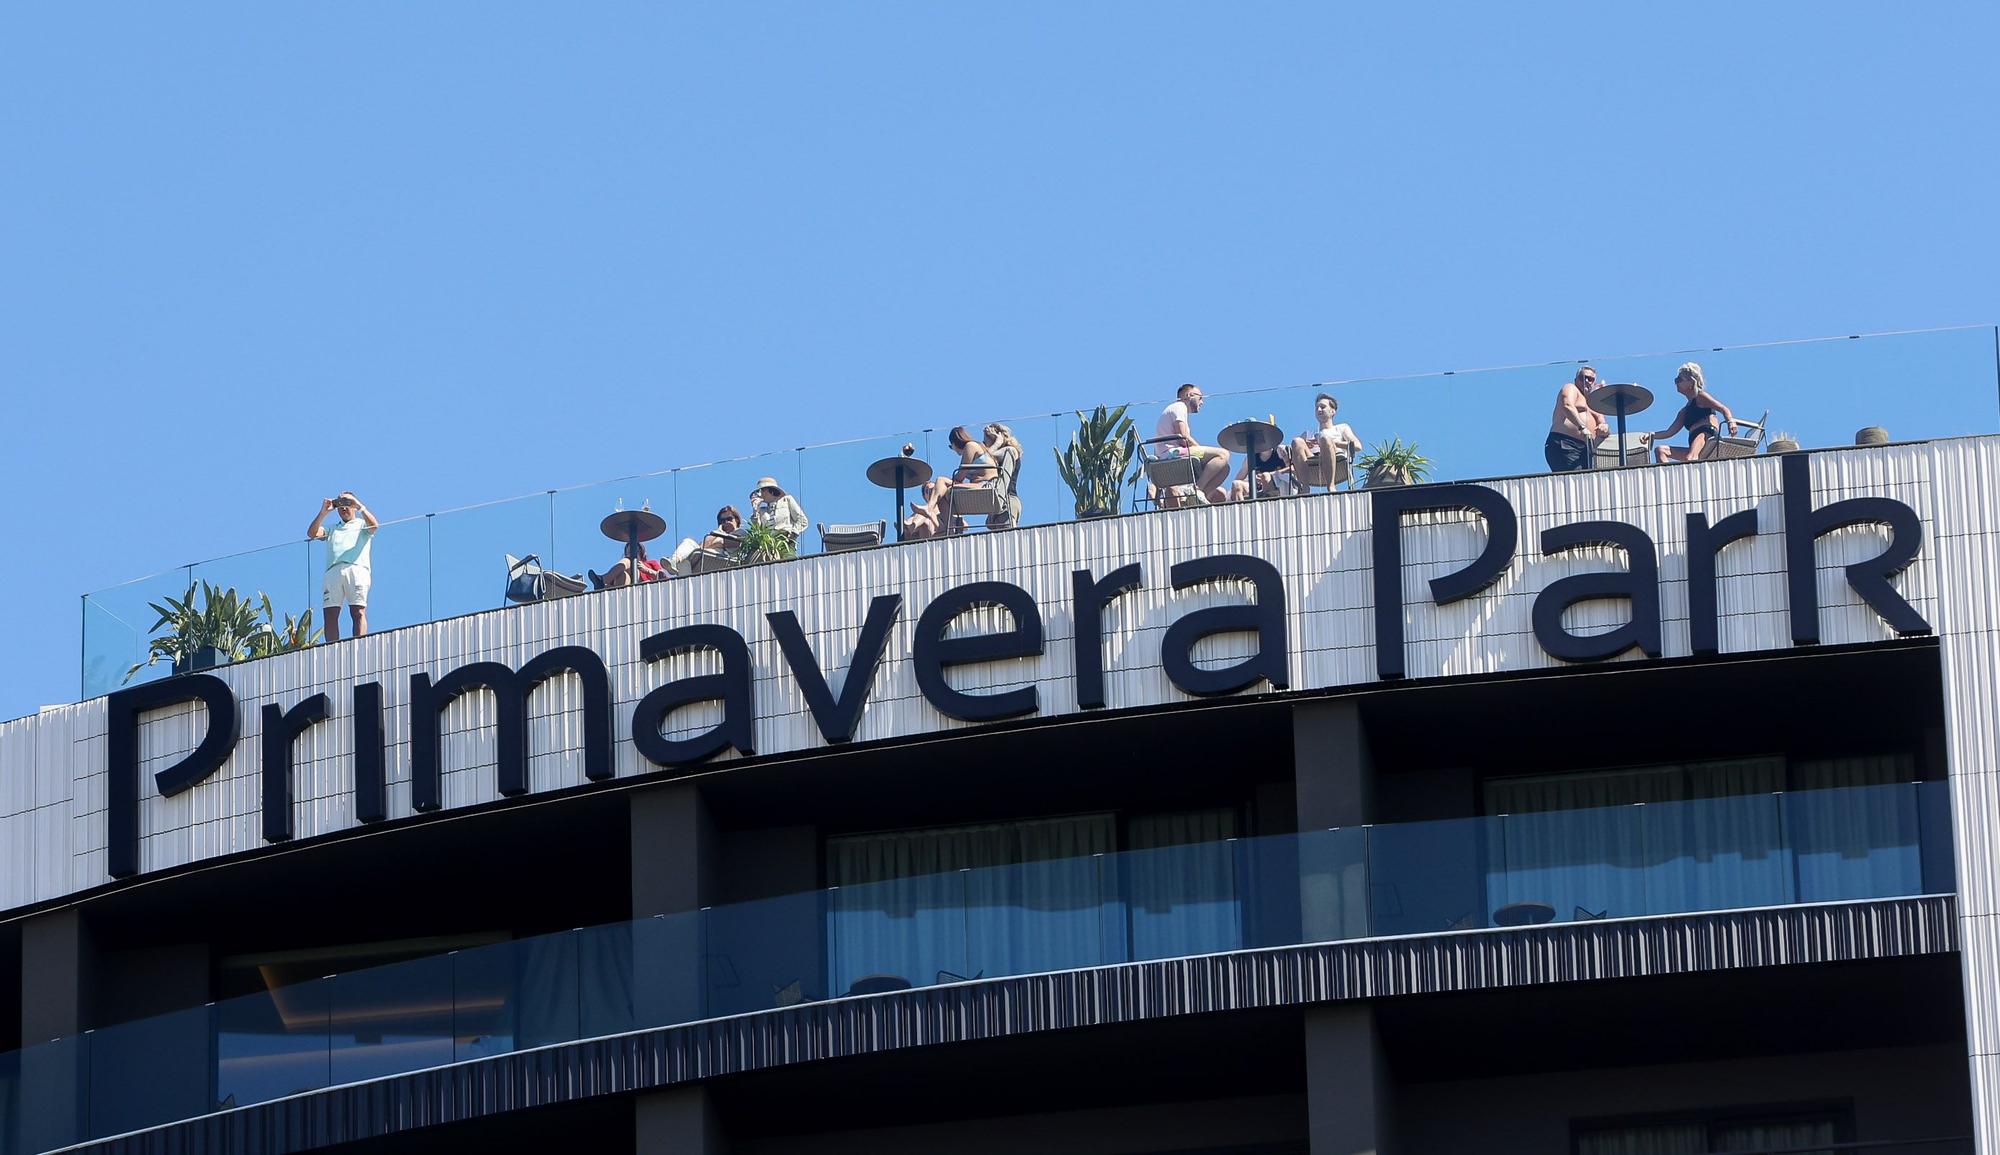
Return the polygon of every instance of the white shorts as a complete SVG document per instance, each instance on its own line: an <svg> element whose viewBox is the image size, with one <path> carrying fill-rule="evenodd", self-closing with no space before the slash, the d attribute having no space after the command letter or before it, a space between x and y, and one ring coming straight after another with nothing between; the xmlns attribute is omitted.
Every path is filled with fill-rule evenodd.
<svg viewBox="0 0 2000 1155"><path fill-rule="evenodd" d="M327 608L338 608L342 606L366 607L371 580L370 569L349 563L332 566L325 571L323 587L324 593L323 605Z"/></svg>

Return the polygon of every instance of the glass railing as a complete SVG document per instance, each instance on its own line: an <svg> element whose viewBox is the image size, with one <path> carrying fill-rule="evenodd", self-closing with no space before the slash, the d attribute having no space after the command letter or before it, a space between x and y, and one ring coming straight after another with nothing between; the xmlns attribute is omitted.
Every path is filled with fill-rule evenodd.
<svg viewBox="0 0 2000 1155"><path fill-rule="evenodd" d="M802 555L821 551L820 524L884 524L886 539L896 540L896 494L867 480L867 466L907 446L942 473L957 464L944 427L695 465L451 511L385 521L373 542L369 627L378 631L504 605L507 556L536 556L544 567L571 575L608 568L624 549L599 529L606 514L649 507L667 522L666 532L648 547L653 556L670 555L682 539L701 540L724 504L750 515L752 486L768 476L800 501L810 524L796 545ZM1786 432L1804 448L1851 445L1862 427L1880 427L1900 441L2000 431L1995 329L1980 327L1593 360L1603 380L1645 384L1656 401L1630 421L1632 431L1666 428L1681 401L1672 384L1680 363L1700 361L1711 392L1748 420L1770 411L1771 433ZM1563 363L1238 391L1208 385L1206 403L1191 428L1206 443L1236 420L1273 418L1287 439L1315 427L1314 396L1327 391L1339 399L1339 415L1370 447L1398 437L1427 457L1432 482L1544 472L1543 446L1558 390L1581 362ZM148 607L204 581L248 595L268 594L279 614L318 614L324 546L299 542L185 566L89 594L83 600L82 695L93 697L123 685L130 667L145 661L157 615ZM1002 420L1024 448L1016 486L1022 526L1046 524L1078 517L1078 501L1058 475L1056 455L1080 433L1078 416L1068 412ZM1171 384L1154 397L1129 403L1140 437L1152 437ZM1120 489L1119 509L1133 510L1143 482ZM137 680L167 675L172 664L162 660L134 675ZM974 414L967 427L980 438L990 418Z"/></svg>
<svg viewBox="0 0 2000 1155"><path fill-rule="evenodd" d="M550 1044L823 1000L954 982L1303 943L1954 891L1948 790L1941 781L1326 830L1064 858L851 885L521 939L312 980L59 1039L0 1057L0 1152L31 1151L356 1081Z"/></svg>

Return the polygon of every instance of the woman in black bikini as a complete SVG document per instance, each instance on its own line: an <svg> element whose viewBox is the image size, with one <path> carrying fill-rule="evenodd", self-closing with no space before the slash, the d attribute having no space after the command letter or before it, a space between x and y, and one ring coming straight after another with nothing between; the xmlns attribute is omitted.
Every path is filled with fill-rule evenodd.
<svg viewBox="0 0 2000 1155"><path fill-rule="evenodd" d="M1656 462L1662 463L1698 460L1712 438L1720 436L1720 424L1726 423L1730 436L1737 433L1737 424L1730 409L1706 390L1702 370L1698 363L1688 362L1679 367L1674 386L1687 400L1677 413L1673 424L1665 430L1651 434ZM1684 428L1689 432L1689 444L1685 449L1658 444Z"/></svg>

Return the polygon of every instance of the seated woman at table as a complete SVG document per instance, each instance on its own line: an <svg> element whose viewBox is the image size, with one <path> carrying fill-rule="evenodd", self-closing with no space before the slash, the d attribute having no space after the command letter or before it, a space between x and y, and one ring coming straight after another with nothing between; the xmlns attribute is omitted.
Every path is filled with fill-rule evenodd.
<svg viewBox="0 0 2000 1155"><path fill-rule="evenodd" d="M594 589L620 588L632 583L635 570L640 583L662 580L671 575L669 569L662 561L650 558L643 543L634 545L637 559L636 567L631 557L621 557L603 573L592 570L585 570Z"/></svg>
<svg viewBox="0 0 2000 1155"><path fill-rule="evenodd" d="M1252 480L1253 468L1257 491L1267 493L1289 493L1292 482L1288 473L1289 465L1288 447L1279 443L1253 459L1247 457L1232 484L1231 495L1233 500L1247 500L1253 495ZM1266 423L1276 428L1275 415L1267 415Z"/></svg>
<svg viewBox="0 0 2000 1155"><path fill-rule="evenodd" d="M689 560L696 552L704 550L731 555L738 547L737 535L742 526L742 515L734 505L725 505L716 512L716 527L698 541L692 538L683 538L667 561L668 570L676 574L681 573Z"/></svg>
<svg viewBox="0 0 2000 1155"><path fill-rule="evenodd" d="M951 429L948 439L951 448L959 457L959 463L948 476L938 476L923 486L921 502L913 502L903 525L903 540L938 536L945 529L945 516L942 511L944 498L954 485L992 484L997 475L997 466L992 452L986 444L973 437L968 427L960 426Z"/></svg>
<svg viewBox="0 0 2000 1155"><path fill-rule="evenodd" d="M1720 435L1720 424L1725 422L1732 437L1737 431L1737 424L1729 407L1707 391L1701 367L1691 360L1681 366L1675 379L1675 388L1687 400L1676 414L1673 424L1666 429L1648 435L1656 442L1670 438L1684 427L1689 433L1689 442L1685 450L1657 443L1653 447L1656 463L1698 461L1712 440Z"/></svg>

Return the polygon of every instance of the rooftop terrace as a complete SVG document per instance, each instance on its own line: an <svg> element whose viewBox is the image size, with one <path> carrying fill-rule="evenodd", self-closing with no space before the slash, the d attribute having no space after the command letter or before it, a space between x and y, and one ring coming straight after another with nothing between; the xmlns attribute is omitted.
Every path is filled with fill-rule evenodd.
<svg viewBox="0 0 2000 1155"><path fill-rule="evenodd" d="M797 543L802 558L823 550L819 524L890 520L895 496L866 479L866 466L909 445L942 473L957 461L946 443L951 424L1007 423L1025 448L1017 489L1023 527L1075 520L1080 503L1058 475L1055 456L1079 434L1080 412L1014 416L969 409L960 414L928 416L950 424L666 469L457 509L411 515L379 508L368 615L371 633L503 606L507 556L536 555L548 569L571 574L608 567L622 551L599 527L613 510L650 508L668 523L653 552L665 555L681 537L701 537L725 503L747 510L750 490L762 477L773 477L802 504L812 525ZM2000 432L2000 328L1973 327L1587 359L1605 381L1644 384L1657 400L1629 423L1633 431L1669 426L1679 399L1671 384L1681 362L1699 361L1711 392L1745 419L1769 411L1769 428L1808 449L1851 444L1863 427L1881 427L1900 441ZM1585 359L1534 365L1232 391L1205 382L1208 403L1192 423L1197 438L1211 444L1221 427L1246 418L1273 419L1287 437L1313 429L1313 397L1324 390L1340 399L1340 415L1371 448L1395 437L1414 444L1431 463L1431 483L1544 472L1541 450L1558 390ZM186 564L84 595L80 692L87 699L125 685L131 668L146 661L160 603L204 582L246 597L269 596L274 614L318 616L325 546L297 540ZM1164 383L1158 396L1135 400L1079 398L1079 408L1126 405L1140 437L1149 437L1175 383ZM1130 512L1144 485L1122 478L1118 512ZM162 661L129 675L134 682L168 675Z"/></svg>

